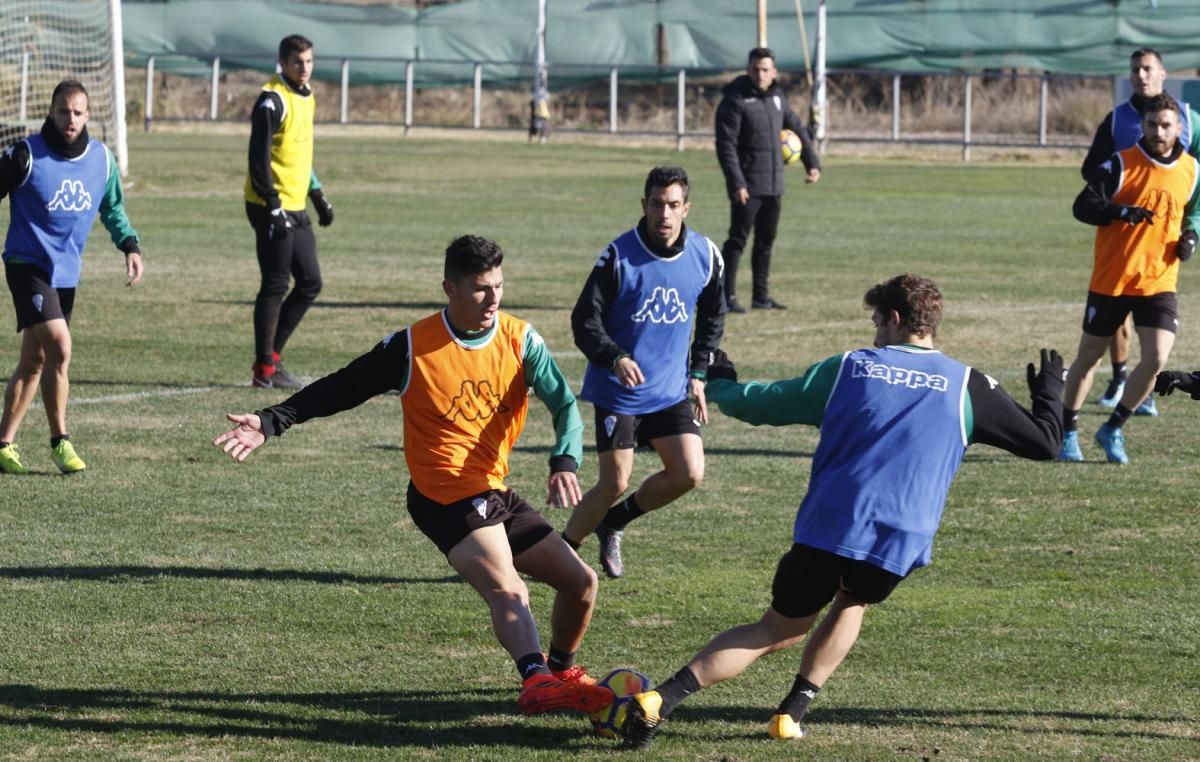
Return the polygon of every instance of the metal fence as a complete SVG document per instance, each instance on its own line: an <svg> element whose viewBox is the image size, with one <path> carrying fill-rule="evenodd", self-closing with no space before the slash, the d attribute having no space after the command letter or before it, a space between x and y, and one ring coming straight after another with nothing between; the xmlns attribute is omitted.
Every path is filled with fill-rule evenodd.
<svg viewBox="0 0 1200 762"><path fill-rule="evenodd" d="M1113 78L1003 71L941 74L831 69L828 80L829 102L824 121L829 142L960 145L966 160L972 147L1030 148L1086 148L1094 127L1112 105ZM495 61L485 62L342 58L335 70L340 76L320 84L323 93L332 85L338 98L319 97L317 123L400 126L406 135L415 127L518 130L526 129L533 69L528 62ZM684 68L551 65L552 121L557 131L672 138L681 150L688 139L710 139L721 86L739 72ZM195 76L157 73L160 60L176 71L184 61L196 72L196 59L179 56L150 56L144 69L145 101L130 104L130 119L141 113L145 130L162 121L229 121L245 119L272 60L247 56L215 56L203 69L209 87L197 89ZM781 71L781 82L792 92L791 104L798 114L806 113L808 87L802 74Z"/></svg>

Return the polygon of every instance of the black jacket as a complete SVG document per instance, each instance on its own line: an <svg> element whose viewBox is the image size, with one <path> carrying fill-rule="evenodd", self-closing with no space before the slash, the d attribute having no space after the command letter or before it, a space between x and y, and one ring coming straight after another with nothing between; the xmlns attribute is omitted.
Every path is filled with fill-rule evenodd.
<svg viewBox="0 0 1200 762"><path fill-rule="evenodd" d="M784 168L780 146L780 133L785 126L800 137L803 147L801 159L806 169L820 169L820 164L807 129L790 108L785 94L776 83L764 92L756 89L747 75L741 75L726 86L716 114L716 153L726 180L728 194L732 197L738 188L746 187L751 196L779 196L784 192Z"/></svg>

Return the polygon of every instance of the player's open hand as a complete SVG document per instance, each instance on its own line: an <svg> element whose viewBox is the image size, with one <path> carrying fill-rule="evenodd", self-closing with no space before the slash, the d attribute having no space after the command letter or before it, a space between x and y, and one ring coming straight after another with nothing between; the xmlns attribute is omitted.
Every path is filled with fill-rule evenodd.
<svg viewBox="0 0 1200 762"><path fill-rule="evenodd" d="M548 494L547 503L555 507L564 508L572 508L581 500L582 494L576 474L570 471L551 472L548 482Z"/></svg>
<svg viewBox="0 0 1200 762"><path fill-rule="evenodd" d="M644 376L637 362L630 357L626 356L619 359L614 366L614 372L619 382L624 386L628 388L633 388L645 382Z"/></svg>
<svg viewBox="0 0 1200 762"><path fill-rule="evenodd" d="M694 415L696 419L700 424L705 425L708 423L708 417L705 390L705 381L695 378L689 378L689 395L693 403Z"/></svg>
<svg viewBox="0 0 1200 762"><path fill-rule="evenodd" d="M1040 352L1039 368L1035 370L1033 363L1027 364L1027 380L1031 393L1036 396L1042 393L1046 393L1057 399L1061 399L1065 383L1065 377L1063 359L1056 350L1043 348Z"/></svg>
<svg viewBox="0 0 1200 762"><path fill-rule="evenodd" d="M805 180L806 184L815 184L819 182L821 177L821 170L817 168L812 168L807 171Z"/></svg>
<svg viewBox="0 0 1200 762"><path fill-rule="evenodd" d="M144 268L142 260L138 252L131 252L126 254L126 268L128 280L127 286L131 287L136 285L141 282L144 272Z"/></svg>
<svg viewBox="0 0 1200 762"><path fill-rule="evenodd" d="M235 424L235 427L213 439L213 446L219 447L236 461L241 462L245 460L248 455L264 443L266 438L262 431L262 424L258 414L226 414L228 419Z"/></svg>

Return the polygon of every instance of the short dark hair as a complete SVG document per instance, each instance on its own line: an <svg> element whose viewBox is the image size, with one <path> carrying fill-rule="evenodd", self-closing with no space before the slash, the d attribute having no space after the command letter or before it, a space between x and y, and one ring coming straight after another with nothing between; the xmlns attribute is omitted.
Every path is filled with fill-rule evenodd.
<svg viewBox="0 0 1200 762"><path fill-rule="evenodd" d="M908 272L878 284L867 291L864 297L864 306L885 313L895 310L900 317L901 324L911 335L935 337L943 312L943 298L935 282Z"/></svg>
<svg viewBox="0 0 1200 762"><path fill-rule="evenodd" d="M684 200L688 199L690 189L688 175L682 167L676 166L656 166L649 173L645 181L643 198L649 198L653 187L667 188L674 184L679 184L683 190Z"/></svg>
<svg viewBox="0 0 1200 762"><path fill-rule="evenodd" d="M307 51L313 49L313 44L310 40L303 36L298 34L294 34L283 38L279 43L278 54L279 61L285 61L290 57L292 53Z"/></svg>
<svg viewBox="0 0 1200 762"><path fill-rule="evenodd" d="M1148 47L1143 47L1136 50L1131 54L1130 59L1131 61L1145 56L1151 56L1155 58L1161 66L1165 66L1161 53L1155 49Z"/></svg>
<svg viewBox="0 0 1200 762"><path fill-rule="evenodd" d="M768 47L757 47L750 50L748 56L748 65L752 65L757 61L765 58L769 58L773 61L777 59L772 49Z"/></svg>
<svg viewBox="0 0 1200 762"><path fill-rule="evenodd" d="M1165 93L1160 93L1147 100L1143 109L1143 116L1153 113L1170 110L1175 112L1178 118L1182 119L1182 114L1178 103L1172 95Z"/></svg>
<svg viewBox="0 0 1200 762"><path fill-rule="evenodd" d="M504 255L499 245L492 241L476 235L462 235L452 240L445 251L444 279L455 281L465 277L485 272L501 266Z"/></svg>
<svg viewBox="0 0 1200 762"><path fill-rule="evenodd" d="M60 82L54 89L52 93L51 104L52 109L55 101L61 94L64 98L69 96L82 93L90 102L90 98L84 85L80 81L67 79Z"/></svg>

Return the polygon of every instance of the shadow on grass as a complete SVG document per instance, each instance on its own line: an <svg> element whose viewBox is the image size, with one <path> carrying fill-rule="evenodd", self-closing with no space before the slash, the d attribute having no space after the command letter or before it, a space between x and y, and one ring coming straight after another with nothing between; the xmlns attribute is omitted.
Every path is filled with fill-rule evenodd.
<svg viewBox="0 0 1200 762"><path fill-rule="evenodd" d="M407 747L446 748L463 746L503 748L554 749L586 738L582 717L577 730L545 727L523 720L515 710L515 690L450 688L440 691L320 693L227 693L207 691L133 691L117 689L60 689L18 685L0 685L0 726L105 733L165 733L182 736L257 738L387 748ZM928 727L951 729L1181 741L1185 736L1128 728L1128 723L1187 723L1186 718L1090 712L986 709L935 710L901 707L884 709L843 708L814 711L809 717L813 729L838 725ZM699 723L730 722L754 725L754 731L721 733L726 740L766 740L762 727L771 709L687 707L671 717L663 732Z"/></svg>
<svg viewBox="0 0 1200 762"><path fill-rule="evenodd" d="M56 580L77 580L111 582L124 582L134 579L173 578L196 579L244 580L316 582L326 584L390 585L444 583L457 583L462 579L456 575L437 577L397 577L336 572L257 568L253 569L190 567L114 566L56 566L52 567L0 567L0 578Z"/></svg>
<svg viewBox="0 0 1200 762"><path fill-rule="evenodd" d="M581 717L578 730L543 727L524 721L517 710L515 689L448 689L444 691L410 691L343 693L263 693L177 692L41 688L24 685L0 685L0 726L118 734L163 733L181 736L252 738L343 744L359 747L413 747L440 748L464 746L558 749L573 738L583 739L586 721Z"/></svg>
<svg viewBox="0 0 1200 762"><path fill-rule="evenodd" d="M1173 723L1187 726L1194 718L1182 716L1156 716L1141 714L1117 714L1093 712L1004 709L931 709L915 707L861 708L846 707L812 710L802 724L811 732L838 733L836 726L898 727L909 728L916 726L967 731L981 730L1031 734L1050 734L1104 738L1135 738L1174 741L1190 739L1190 735L1131 729L1130 724ZM664 733L668 733L672 725L716 722L753 724L754 732L725 734L726 738L764 739L766 722L775 711L774 707L753 708L749 707L684 707L664 725Z"/></svg>

